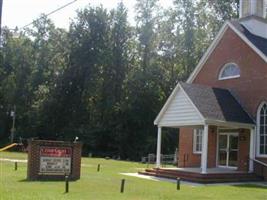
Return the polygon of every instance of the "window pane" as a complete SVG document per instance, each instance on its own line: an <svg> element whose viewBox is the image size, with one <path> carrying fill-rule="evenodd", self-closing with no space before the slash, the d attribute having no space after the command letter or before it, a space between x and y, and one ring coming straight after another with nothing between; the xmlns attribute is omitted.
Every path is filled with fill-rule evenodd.
<svg viewBox="0 0 267 200"><path fill-rule="evenodd" d="M267 154L267 106L265 103L261 108L260 112L258 117L259 117L259 138L260 142L259 140L260 150L260 154Z"/></svg>
<svg viewBox="0 0 267 200"><path fill-rule="evenodd" d="M264 154L264 146L262 145L260 145L260 154Z"/></svg>
<svg viewBox="0 0 267 200"><path fill-rule="evenodd" d="M197 149L195 150L200 151L200 144L197 144Z"/></svg>
<svg viewBox="0 0 267 200"><path fill-rule="evenodd" d="M230 144L230 150L233 149L238 149L238 137L236 136L232 136L231 134L230 138L230 142L229 140Z"/></svg>
<svg viewBox="0 0 267 200"><path fill-rule="evenodd" d="M260 114L262 117L265 113L265 110L263 106L260 112Z"/></svg>
<svg viewBox="0 0 267 200"><path fill-rule="evenodd" d="M231 63L227 64L223 67L222 71L223 70L220 74L220 78L224 78L236 76L240 76L240 71L239 67L235 64Z"/></svg>
<svg viewBox="0 0 267 200"><path fill-rule="evenodd" d="M219 165L226 165L227 155L226 151L220 151L219 154Z"/></svg>
<svg viewBox="0 0 267 200"><path fill-rule="evenodd" d="M260 124L263 124L264 122L264 116L262 114L260 117Z"/></svg>
<svg viewBox="0 0 267 200"><path fill-rule="evenodd" d="M193 136L194 142L193 141L194 146L193 149L195 150L193 151L200 152L201 152L202 148L202 129L195 129L194 132L194 138Z"/></svg>
<svg viewBox="0 0 267 200"><path fill-rule="evenodd" d="M220 135L219 138L219 148L221 149L225 149L227 146L227 135Z"/></svg>
<svg viewBox="0 0 267 200"><path fill-rule="evenodd" d="M202 151L202 143L200 143L199 146L199 151Z"/></svg>
<svg viewBox="0 0 267 200"><path fill-rule="evenodd" d="M264 130L264 126L261 125L260 128L260 135L263 135L265 133Z"/></svg>
<svg viewBox="0 0 267 200"><path fill-rule="evenodd" d="M264 136L260 136L260 145L264 145Z"/></svg>
<svg viewBox="0 0 267 200"><path fill-rule="evenodd" d="M200 143L200 139L198 135L197 135L196 139L196 143L199 144Z"/></svg>
<svg viewBox="0 0 267 200"><path fill-rule="evenodd" d="M237 167L238 163L238 151L230 151L229 154L229 166L232 166Z"/></svg>

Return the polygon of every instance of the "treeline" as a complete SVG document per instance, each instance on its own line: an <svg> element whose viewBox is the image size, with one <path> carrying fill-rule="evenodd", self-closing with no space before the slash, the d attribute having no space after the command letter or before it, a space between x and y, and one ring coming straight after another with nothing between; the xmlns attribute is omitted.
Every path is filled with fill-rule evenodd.
<svg viewBox="0 0 267 200"><path fill-rule="evenodd" d="M43 15L35 21L33 27L20 31L19 37L6 27L3 31L0 62L0 139L3 143L9 141L10 131L12 124L10 112L16 105L16 137L29 138L34 137L44 139L73 140L77 135L84 144L84 153L92 153L99 156L119 156L123 159L131 159L135 160L148 153L155 152L157 132L153 122L165 101L178 81L185 81L192 71L225 20L237 17L238 4L236 0L174 0L172 8L166 9L161 8L157 0L137 0L135 26L129 23L127 16L127 10L123 3L119 3L116 9L109 11L102 6L96 7L89 6L77 12L77 16L70 24L69 32L63 29L56 28L52 21ZM163 153L173 153L177 145L178 130L165 129L163 135Z"/></svg>

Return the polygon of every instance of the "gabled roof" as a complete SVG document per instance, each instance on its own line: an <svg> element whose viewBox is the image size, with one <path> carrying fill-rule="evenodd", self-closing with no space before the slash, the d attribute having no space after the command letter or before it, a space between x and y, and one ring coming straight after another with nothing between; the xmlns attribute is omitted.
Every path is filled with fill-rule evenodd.
<svg viewBox="0 0 267 200"><path fill-rule="evenodd" d="M243 17L239 19L235 20L231 20L234 21L236 21L241 22L249 20L254 19L258 21L260 21L264 23L267 23L267 20L266 19L256 15L248 15L250 16Z"/></svg>
<svg viewBox="0 0 267 200"><path fill-rule="evenodd" d="M227 29L229 28L235 32L250 48L258 54L260 58L262 58L267 64L267 39L262 37L257 36L248 31L240 22L249 19L249 17L245 19L227 21L220 30L216 37L203 56L194 70L189 77L187 81L187 83L192 83L195 78L202 68L216 47L219 43ZM258 19L257 17L251 16L250 16L250 19L261 20L259 21L266 23L267 25L267 21L263 19Z"/></svg>
<svg viewBox="0 0 267 200"><path fill-rule="evenodd" d="M229 91L230 90L211 87L195 84L180 83L181 86L187 94L202 115L206 119L216 120L228 122L246 123L250 124L254 124L253 120L250 117L247 113Z"/></svg>
<svg viewBox="0 0 267 200"><path fill-rule="evenodd" d="M185 93L189 100L196 109L196 113L194 114L201 116L203 122L206 121L220 122L241 124L254 125L254 122L230 92L229 90L204 86L196 84L179 83L176 87L173 92L170 96L160 112L154 122L153 124L165 126L160 122L165 116L169 109L177 95L179 90ZM172 113L181 114L178 112L185 112L180 109ZM180 120L185 123L188 116L187 116L183 119ZM172 125L175 127L175 124Z"/></svg>
<svg viewBox="0 0 267 200"><path fill-rule="evenodd" d="M267 56L267 39L251 34L243 25L243 33L249 41L255 45L261 52Z"/></svg>

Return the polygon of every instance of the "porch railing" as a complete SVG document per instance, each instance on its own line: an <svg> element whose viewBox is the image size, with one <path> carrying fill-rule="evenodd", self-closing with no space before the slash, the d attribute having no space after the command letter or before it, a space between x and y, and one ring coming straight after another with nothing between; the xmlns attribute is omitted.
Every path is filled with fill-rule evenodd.
<svg viewBox="0 0 267 200"><path fill-rule="evenodd" d="M257 176L260 176L266 179L267 179L267 164L259 160L255 159L248 159L251 160L254 162L254 169Z"/></svg>
<svg viewBox="0 0 267 200"><path fill-rule="evenodd" d="M178 161L177 154L169 154L165 155L161 154L161 167L166 167L168 165L176 165ZM147 164L147 168L149 168L150 165L154 165L156 162L156 155L154 154L148 154L148 156L146 157L142 157L141 160L142 163L146 163Z"/></svg>

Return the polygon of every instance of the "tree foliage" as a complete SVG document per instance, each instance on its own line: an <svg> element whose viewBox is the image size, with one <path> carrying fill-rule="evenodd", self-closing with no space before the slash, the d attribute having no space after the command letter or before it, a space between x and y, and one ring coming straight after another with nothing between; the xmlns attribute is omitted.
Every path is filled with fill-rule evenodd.
<svg viewBox="0 0 267 200"><path fill-rule="evenodd" d="M222 1L202 0L175 0L172 8L166 9L161 8L157 0L137 0L136 9L136 25L130 25L128 18L128 12L125 6L120 2L116 9L108 10L101 6L95 7L89 6L77 12L77 16L70 25L69 31L56 28L52 21L43 15L35 21L32 28L21 31L19 37L15 37L8 28L4 29L0 61L0 139L7 139L10 133L11 123L10 111L16 106L17 117L16 122L16 136L25 138L36 137L44 139L73 140L77 135L84 144L84 153L90 152L99 156L118 156L124 159L138 159L145 154L154 152L156 147L156 128L152 122L178 81L185 81L213 39L224 21L233 17L237 17L238 4L233 0ZM178 138L178 130L164 129L163 138L163 153L173 153L177 146Z"/></svg>

